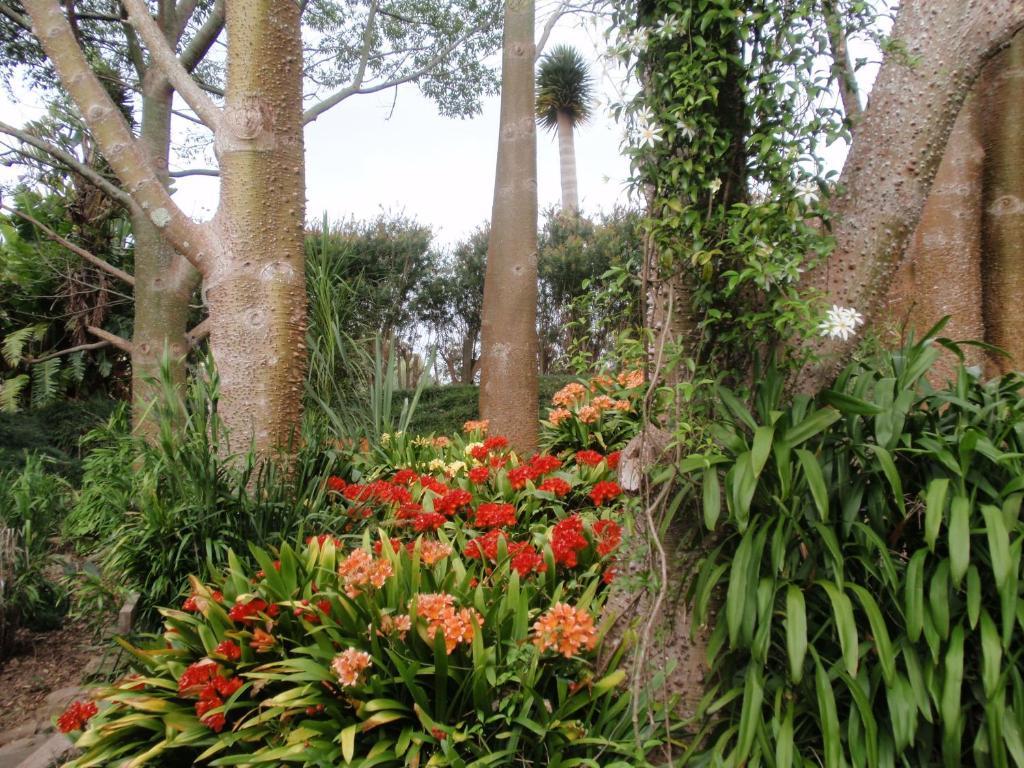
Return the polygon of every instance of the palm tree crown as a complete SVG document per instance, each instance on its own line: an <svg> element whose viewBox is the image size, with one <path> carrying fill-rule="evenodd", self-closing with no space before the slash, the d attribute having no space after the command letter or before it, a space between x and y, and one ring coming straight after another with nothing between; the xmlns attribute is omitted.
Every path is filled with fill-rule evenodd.
<svg viewBox="0 0 1024 768"><path fill-rule="evenodd" d="M573 126L586 122L591 115L592 93L593 86L587 63L576 49L565 45L557 47L542 57L537 78L537 99L536 108L538 123L549 130L557 129L559 113L566 115Z"/></svg>

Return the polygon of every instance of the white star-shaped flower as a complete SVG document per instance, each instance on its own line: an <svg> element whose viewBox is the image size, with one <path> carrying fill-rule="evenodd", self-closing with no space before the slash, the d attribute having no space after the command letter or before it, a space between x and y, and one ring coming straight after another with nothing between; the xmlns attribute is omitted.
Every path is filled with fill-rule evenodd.
<svg viewBox="0 0 1024 768"><path fill-rule="evenodd" d="M638 128L638 136L641 146L652 147L658 142L662 140L661 129L657 126L652 125L649 123L645 123Z"/></svg>
<svg viewBox="0 0 1024 768"><path fill-rule="evenodd" d="M818 325L821 336L846 341L856 334L857 328L864 323L864 318L856 309L833 305L831 309L827 312L825 320Z"/></svg>
<svg viewBox="0 0 1024 768"><path fill-rule="evenodd" d="M682 120L680 120L676 123L676 127L681 137L687 141L691 141L695 138L696 134L694 127Z"/></svg>

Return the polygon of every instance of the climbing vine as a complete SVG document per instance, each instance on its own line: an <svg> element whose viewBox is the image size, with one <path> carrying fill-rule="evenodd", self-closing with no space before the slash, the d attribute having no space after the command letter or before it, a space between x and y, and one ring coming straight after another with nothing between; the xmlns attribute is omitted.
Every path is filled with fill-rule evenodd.
<svg viewBox="0 0 1024 768"><path fill-rule="evenodd" d="M839 102L837 83L844 73L834 65L832 50L837 34L870 34L877 18L872 4L860 1L835 3L828 0L657 0L639 3L615 0L618 36L615 52L640 84L635 96L613 107L626 129L627 151L632 159L633 183L648 202L649 269L653 279L677 279L683 287L698 361L736 372L748 371L753 354L772 354L799 363L800 346L786 343L817 331L814 292L800 282L804 272L831 249L826 201L836 173L821 160L824 146L849 139L849 126Z"/></svg>

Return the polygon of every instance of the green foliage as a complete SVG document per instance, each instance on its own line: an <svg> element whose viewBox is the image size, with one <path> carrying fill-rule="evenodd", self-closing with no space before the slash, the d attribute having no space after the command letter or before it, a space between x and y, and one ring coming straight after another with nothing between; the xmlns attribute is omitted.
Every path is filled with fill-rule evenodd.
<svg viewBox="0 0 1024 768"><path fill-rule="evenodd" d="M30 455L22 470L0 473L0 659L4 655L17 627L23 625L35 628L49 628L58 621L67 604L60 589L51 579L48 570L53 563L49 540L56 532L68 505L71 489L67 483L48 471L42 458Z"/></svg>
<svg viewBox="0 0 1024 768"><path fill-rule="evenodd" d="M106 420L117 405L116 401L104 399L93 399L82 401L61 401L36 409L10 414L0 413L0 472L21 469L30 455L37 454L45 457L51 470L76 483L80 479L82 450L79 443L82 436Z"/></svg>
<svg viewBox="0 0 1024 768"><path fill-rule="evenodd" d="M1024 674L1017 651L1024 637L1021 502L1024 497L1024 379L1015 374L983 383L960 366L955 382L934 391L923 378L941 350L930 337L872 362L855 362L815 401L803 396L784 406L781 372L763 371L750 409L729 390L720 389L722 422L713 427L721 451L687 457L682 466L702 491L704 523L716 533L693 588L695 627L717 614L708 647L714 674L701 712L708 718L691 748L690 764L804 766L1024 765L1021 724L1024 713Z"/></svg>
<svg viewBox="0 0 1024 768"><path fill-rule="evenodd" d="M570 46L560 45L542 57L538 63L536 108L538 123L546 129L555 130L558 125L559 115L566 115L573 127L586 122L592 113L593 85L588 66L579 51Z"/></svg>
<svg viewBox="0 0 1024 768"><path fill-rule="evenodd" d="M157 439L150 444L127 432L127 413L119 413L108 426L87 438L97 446L86 461L83 490L64 528L68 533L94 544L103 575L102 586L113 592L138 591L142 625L154 622L157 606L172 603L185 586L188 574L204 573L208 563L224 564L229 548L243 551L248 542L268 545L295 534L310 518L310 509L323 495L323 481L340 459L335 449L313 444L303 448L288 469L257 461L253 453L230 453L227 432L217 416L218 381L210 364L182 395L165 378L163 395L155 406L159 431Z"/></svg>
<svg viewBox="0 0 1024 768"><path fill-rule="evenodd" d="M801 273L830 250L825 200L833 178L821 160L823 145L848 138L843 116L834 98L835 70L821 64L830 55L829 26L840 27L848 34L871 31L875 18L871 4L857 1L823 5L815 0L738 2L734 0L663 0L646 4L618 3L619 54L643 86L635 98L617 108L629 131L634 180L650 201L646 227L657 258L651 274L680 275L689 287L693 305L676 311L690 312L703 333L698 362L716 364L720 370L747 372L755 351L776 350L781 364L786 350L800 352L800 345L785 345L784 341L812 332L814 316L807 295L798 286Z"/></svg>

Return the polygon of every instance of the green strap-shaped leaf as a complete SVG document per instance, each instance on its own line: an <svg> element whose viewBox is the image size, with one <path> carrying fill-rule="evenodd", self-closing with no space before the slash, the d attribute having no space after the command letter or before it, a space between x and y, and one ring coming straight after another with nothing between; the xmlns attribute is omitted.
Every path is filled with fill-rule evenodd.
<svg viewBox="0 0 1024 768"><path fill-rule="evenodd" d="M950 573L954 586L958 587L966 573L970 558L970 529L969 525L970 509L970 502L968 498L962 495L955 495L952 500L950 508L950 520L948 532L948 538Z"/></svg>
<svg viewBox="0 0 1024 768"><path fill-rule="evenodd" d="M964 632L962 625L958 624L953 630L946 652L944 664L944 680L940 708L943 730L943 760L946 768L958 768L962 765L961 758L961 733L963 728L961 700L961 691L963 678Z"/></svg>
<svg viewBox="0 0 1024 768"><path fill-rule="evenodd" d="M949 485L949 478L935 478L928 483L926 494L925 542L934 553L936 540L944 518L946 497Z"/></svg>
<svg viewBox="0 0 1024 768"><path fill-rule="evenodd" d="M704 522L708 530L714 530L721 512L721 493L717 470L713 467L709 467L703 471L702 488L702 495Z"/></svg>
<svg viewBox="0 0 1024 768"><path fill-rule="evenodd" d="M786 632L787 650L790 668L790 680L797 685L802 679L804 663L807 650L807 626L805 601L802 591L794 585L790 584L787 588L786 597Z"/></svg>
<svg viewBox="0 0 1024 768"><path fill-rule="evenodd" d="M891 685L895 674L895 658L891 641L884 618L878 605L874 598L868 590L858 585L849 584L848 588L857 596L868 618L874 642L875 649L886 685Z"/></svg>
<svg viewBox="0 0 1024 768"><path fill-rule="evenodd" d="M989 555L996 585L1001 591L1005 586L1011 574L1010 539L1006 526L1002 510L992 505L982 505L981 510L985 521L987 538L989 546Z"/></svg>
<svg viewBox="0 0 1024 768"><path fill-rule="evenodd" d="M812 649L815 666L815 687L818 703L820 723L824 745L824 762L825 768L842 768L842 753L840 737L840 725L834 693L829 677L816 652Z"/></svg>
<svg viewBox="0 0 1024 768"><path fill-rule="evenodd" d="M851 601L847 595L831 582L825 581L816 582L824 589L830 600L832 606L846 670L852 676L856 677L859 659L859 651L858 638Z"/></svg>
<svg viewBox="0 0 1024 768"><path fill-rule="evenodd" d="M827 521L829 516L829 499L828 492L820 465L813 453L804 449L797 449L796 453L802 468L817 510L822 521Z"/></svg>

